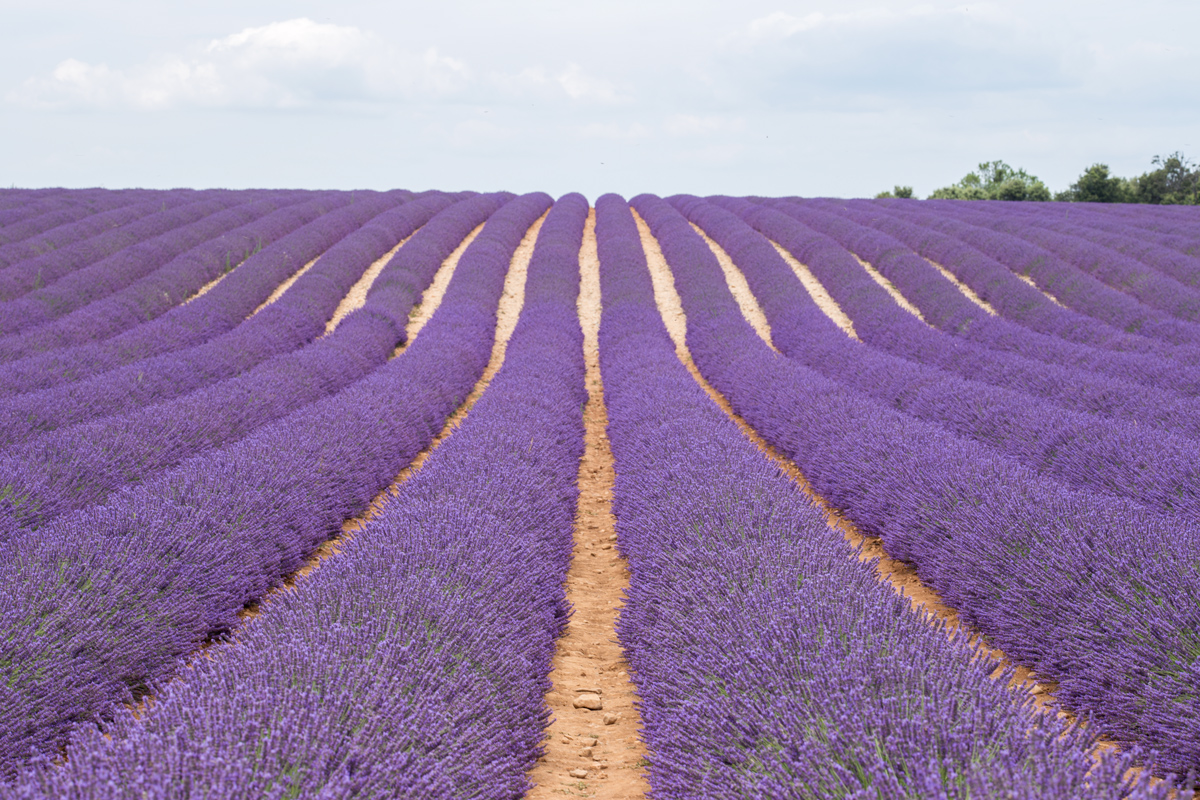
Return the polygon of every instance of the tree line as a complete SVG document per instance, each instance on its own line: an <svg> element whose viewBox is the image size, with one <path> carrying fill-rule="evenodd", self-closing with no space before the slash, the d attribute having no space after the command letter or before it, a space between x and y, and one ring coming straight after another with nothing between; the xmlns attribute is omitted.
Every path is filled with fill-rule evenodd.
<svg viewBox="0 0 1200 800"><path fill-rule="evenodd" d="M1107 164L1097 163L1087 168L1075 183L1066 190L1052 194L1041 180L1022 169L1015 169L1001 160L984 162L957 183L937 189L930 195L931 199L1091 202L1200 205L1200 167L1179 151L1165 157L1155 156L1150 170L1137 177L1129 178L1112 175ZM895 186L892 190L877 194L879 198L913 198L912 186Z"/></svg>

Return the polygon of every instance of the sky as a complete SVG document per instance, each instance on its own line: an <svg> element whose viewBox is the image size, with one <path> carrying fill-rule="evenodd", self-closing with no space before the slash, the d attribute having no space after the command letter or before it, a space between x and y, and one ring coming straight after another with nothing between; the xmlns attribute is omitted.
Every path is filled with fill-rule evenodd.
<svg viewBox="0 0 1200 800"><path fill-rule="evenodd" d="M742 0L539 0L407 2L228 0L182 3L160 0L0 0L0 186L387 188L572 192L739 194L857 197L908 184L921 196L956 181L982 161L1002 159L1039 177L1054 190L1066 189L1091 163L1107 163L1120 176L1144 173L1154 156L1179 151L1200 157L1200 3L1171 1L1025 0L998 3Z"/></svg>

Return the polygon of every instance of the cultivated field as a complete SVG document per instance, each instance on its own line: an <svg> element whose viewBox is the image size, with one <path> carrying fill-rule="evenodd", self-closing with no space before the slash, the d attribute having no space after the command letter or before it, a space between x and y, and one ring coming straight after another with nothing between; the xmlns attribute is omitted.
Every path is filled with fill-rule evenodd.
<svg viewBox="0 0 1200 800"><path fill-rule="evenodd" d="M1200 763L1200 217L1195 208L941 201L639 196L635 198L422 192L12 190L0 191L0 798L554 798L1183 798Z"/></svg>

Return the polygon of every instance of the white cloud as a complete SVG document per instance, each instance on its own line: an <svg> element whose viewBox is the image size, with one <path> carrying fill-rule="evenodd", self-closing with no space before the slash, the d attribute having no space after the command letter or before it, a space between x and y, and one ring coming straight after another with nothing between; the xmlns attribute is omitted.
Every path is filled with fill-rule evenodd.
<svg viewBox="0 0 1200 800"><path fill-rule="evenodd" d="M472 78L466 65L431 48L422 53L407 53L391 48L376 37L357 28L317 22L302 18L251 28L211 42L188 54L172 55L124 69L66 59L47 77L31 78L9 96L10 100L36 106L132 107L144 110L184 106L223 107L295 108L333 102L371 101L421 96L443 96L459 92Z"/></svg>

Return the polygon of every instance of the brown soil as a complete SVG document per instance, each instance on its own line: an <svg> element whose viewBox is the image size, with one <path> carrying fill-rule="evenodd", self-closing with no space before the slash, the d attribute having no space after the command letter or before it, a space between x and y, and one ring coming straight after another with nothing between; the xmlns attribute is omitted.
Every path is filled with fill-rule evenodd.
<svg viewBox="0 0 1200 800"><path fill-rule="evenodd" d="M365 305L367 295L371 287L389 261L402 246L411 238L412 234L399 242L390 250L372 263L360 278L351 288L339 304L326 326L325 334L331 333L346 315Z"/></svg>
<svg viewBox="0 0 1200 800"><path fill-rule="evenodd" d="M545 699L553 715L544 742L546 753L528 775L534 786L526 796L535 799L564 795L620 799L645 797L647 790L636 692L615 634L615 624L630 580L627 566L616 550L614 520L611 509L614 472L598 358L598 333L600 317L599 263L595 237L595 212L588 217L580 258L582 283L578 306L583 332L589 398L584 410L585 450L579 469L579 503L576 515L574 552L565 587L573 611L570 624L559 640L550 677L553 684ZM575 708L574 702L588 690L600 697L602 709Z"/></svg>
<svg viewBox="0 0 1200 800"><path fill-rule="evenodd" d="M996 316L997 314L996 310L988 303L976 294L969 286L958 279L947 269L941 265L929 259L924 259L949 281L971 301L991 315Z"/></svg>
<svg viewBox="0 0 1200 800"><path fill-rule="evenodd" d="M816 304L834 323L852 338L859 339L850 319L811 272L806 265L801 264L792 254L780 245L771 240L772 245L792 270Z"/></svg>
<svg viewBox="0 0 1200 800"><path fill-rule="evenodd" d="M876 283L883 287L896 303L923 322L925 321L919 310L903 296L901 292L884 276L869 263L856 255L852 254L861 266Z"/></svg>
<svg viewBox="0 0 1200 800"><path fill-rule="evenodd" d="M1037 290L1049 300L1060 307L1065 308L1065 305L1052 295L1039 287L1037 285L1033 279L1027 275L1023 275L1014 273L1021 280Z"/></svg>
<svg viewBox="0 0 1200 800"><path fill-rule="evenodd" d="M438 308L460 259L467 248L483 229L485 223L481 223L467 235L445 260L436 272L432 280L419 301L410 311L409 320L407 327L407 337L410 342Z"/></svg>
<svg viewBox="0 0 1200 800"><path fill-rule="evenodd" d="M777 351L773 343L768 320L755 298L744 275L737 268L729 255L696 224L691 223L692 228L703 238L715 255L730 288L743 316L751 325L762 340Z"/></svg>
<svg viewBox="0 0 1200 800"><path fill-rule="evenodd" d="M220 283L225 277L232 273L233 269L223 273L216 278L203 285L193 294L184 300L183 304L189 303L207 293Z"/></svg>
<svg viewBox="0 0 1200 800"><path fill-rule="evenodd" d="M264 302L259 305L249 316L256 314L264 308L277 300L301 277L309 270L313 267L320 257L320 255L307 263L279 285Z"/></svg>

